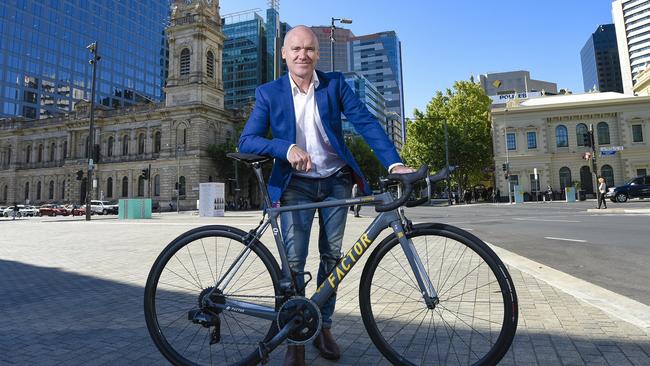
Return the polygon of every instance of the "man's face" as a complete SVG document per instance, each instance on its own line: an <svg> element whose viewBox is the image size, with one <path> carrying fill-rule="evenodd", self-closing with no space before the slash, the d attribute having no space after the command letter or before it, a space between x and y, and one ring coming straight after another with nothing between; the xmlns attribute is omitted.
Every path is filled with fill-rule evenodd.
<svg viewBox="0 0 650 366"><path fill-rule="evenodd" d="M289 72L294 75L301 78L307 78L311 76L319 59L319 54L317 41L311 32L306 29L295 29L289 33L282 50L282 57L286 61Z"/></svg>

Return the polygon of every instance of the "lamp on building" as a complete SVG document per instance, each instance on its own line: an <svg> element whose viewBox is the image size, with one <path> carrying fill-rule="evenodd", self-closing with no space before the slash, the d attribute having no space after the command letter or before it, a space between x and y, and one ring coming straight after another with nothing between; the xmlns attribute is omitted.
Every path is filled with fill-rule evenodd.
<svg viewBox="0 0 650 366"><path fill-rule="evenodd" d="M331 19L330 38L330 58L331 70L329 71L335 71L334 68L334 53L335 33L335 28L336 30L335 22L339 22L343 24L352 24L352 20L348 18L336 18L332 17Z"/></svg>

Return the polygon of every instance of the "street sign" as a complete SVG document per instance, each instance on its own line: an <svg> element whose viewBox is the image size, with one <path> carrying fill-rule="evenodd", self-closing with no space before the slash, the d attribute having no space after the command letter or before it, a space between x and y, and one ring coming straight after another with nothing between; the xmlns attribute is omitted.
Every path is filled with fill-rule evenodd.
<svg viewBox="0 0 650 366"><path fill-rule="evenodd" d="M617 151L601 151L601 156L608 156L615 155Z"/></svg>
<svg viewBox="0 0 650 366"><path fill-rule="evenodd" d="M623 151L624 149L624 147L622 146L604 146L599 148L601 152L608 151Z"/></svg>

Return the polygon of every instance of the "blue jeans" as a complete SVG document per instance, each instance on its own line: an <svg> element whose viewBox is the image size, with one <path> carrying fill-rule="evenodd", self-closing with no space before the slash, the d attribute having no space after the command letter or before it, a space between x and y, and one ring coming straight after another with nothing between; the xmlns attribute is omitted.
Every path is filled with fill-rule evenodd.
<svg viewBox="0 0 650 366"><path fill-rule="evenodd" d="M293 176L288 186L281 197L281 205L286 206L350 198L353 178L350 167L345 167L329 177L320 179L315 179ZM335 266L341 255L341 247L347 216L348 207L318 208L320 229L318 242L320 257L320 263L317 278L318 286L326 280L326 276ZM312 223L316 209L308 209L286 212L280 214L282 234L290 268L295 272L304 272L307 257ZM324 328L330 328L336 300L335 294L322 306L321 311ZM304 288L304 275L296 277L296 284L299 289Z"/></svg>

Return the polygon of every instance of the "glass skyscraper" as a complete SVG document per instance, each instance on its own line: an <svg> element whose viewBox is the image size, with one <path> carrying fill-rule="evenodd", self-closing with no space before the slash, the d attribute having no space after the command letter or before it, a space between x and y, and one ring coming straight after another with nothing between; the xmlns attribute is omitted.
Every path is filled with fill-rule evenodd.
<svg viewBox="0 0 650 366"><path fill-rule="evenodd" d="M402 126L401 130L405 132L404 119L403 90L401 48L401 42L394 31L388 31L356 37L349 40L349 59L351 70L360 73L373 84L386 100L386 109L399 115ZM406 137L402 135L403 141Z"/></svg>
<svg viewBox="0 0 650 366"><path fill-rule="evenodd" d="M610 92L608 91L623 93L623 89L615 28L613 23L599 26L586 42L580 53L581 57L584 91L589 91L595 89L601 92Z"/></svg>
<svg viewBox="0 0 650 366"><path fill-rule="evenodd" d="M88 61L92 57L86 46L96 40L101 58L98 64L96 101L106 106L115 108L144 102L150 100L161 101L168 55L164 32L169 18L170 0L131 1L97 0L6 0L0 3L0 118L22 116L31 119L44 118L60 113L70 112L77 101L90 99L92 68Z"/></svg>

